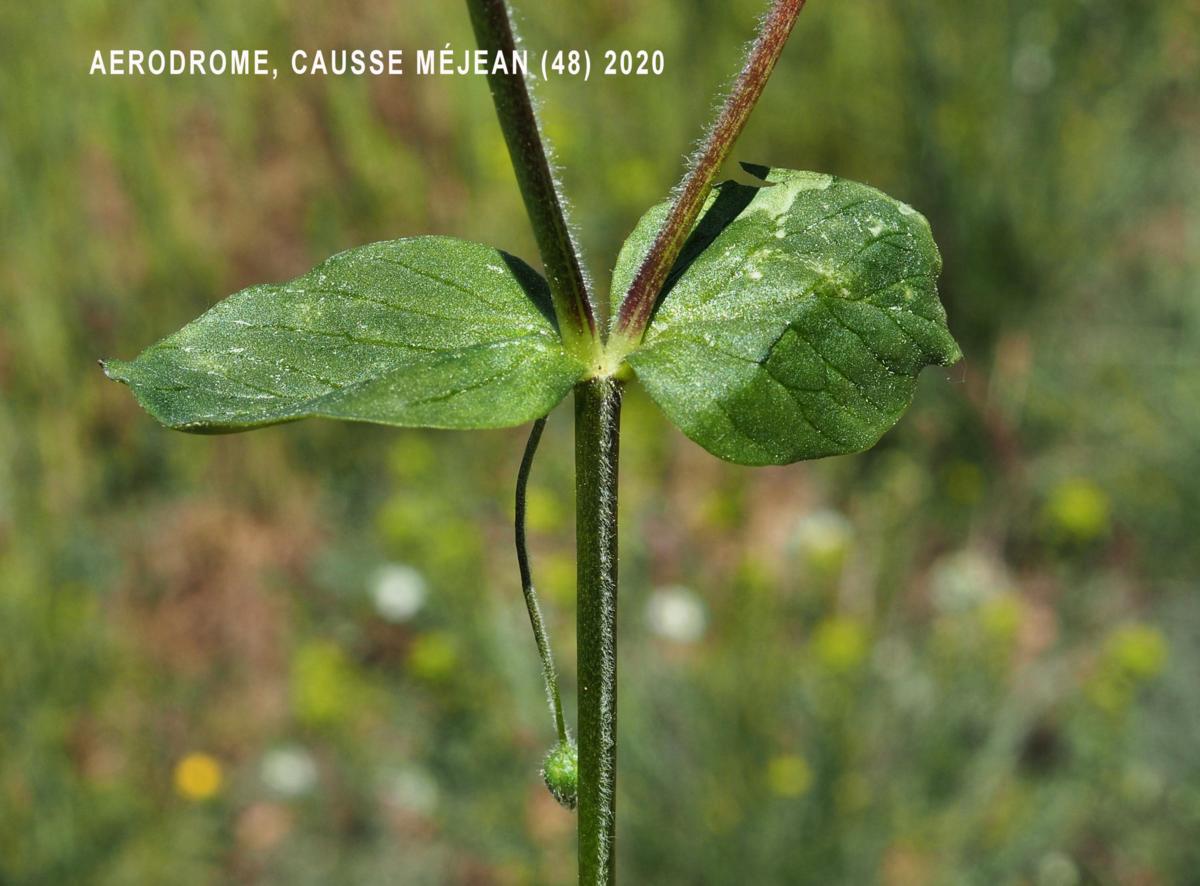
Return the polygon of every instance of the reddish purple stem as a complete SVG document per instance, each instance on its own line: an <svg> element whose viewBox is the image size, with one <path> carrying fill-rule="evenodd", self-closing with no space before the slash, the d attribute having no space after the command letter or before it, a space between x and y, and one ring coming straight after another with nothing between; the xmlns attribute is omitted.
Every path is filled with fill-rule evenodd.
<svg viewBox="0 0 1200 886"><path fill-rule="evenodd" d="M747 56L746 62L707 138L680 186L667 218L642 262L632 284L622 301L615 328L620 335L635 342L641 338L649 321L659 294L712 188L715 177L744 127L768 80L806 0L776 0Z"/></svg>

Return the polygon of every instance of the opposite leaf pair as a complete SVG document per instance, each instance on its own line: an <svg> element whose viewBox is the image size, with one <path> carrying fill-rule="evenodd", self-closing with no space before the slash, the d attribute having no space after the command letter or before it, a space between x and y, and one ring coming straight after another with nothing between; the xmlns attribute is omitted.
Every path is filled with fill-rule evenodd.
<svg viewBox="0 0 1200 886"><path fill-rule="evenodd" d="M686 434L718 457L744 464L777 464L866 449L894 424L912 399L916 375L925 365L953 363L959 356L935 290L941 262L924 216L870 187L813 173L745 167L765 180L763 188L727 182L715 189L664 288L655 314L641 341L610 340L607 348L635 372L653 399ZM375 243L337 254L294 282L243 289L130 362L108 361L104 371L132 388L141 405L167 427L198 432L238 431L309 416L437 428L490 428L517 425L545 415L579 382L598 370L564 348L556 330L547 283L523 261L495 249L462 240L430 236ZM668 209L665 203L646 213L621 251L612 277L615 299L624 292Z"/></svg>

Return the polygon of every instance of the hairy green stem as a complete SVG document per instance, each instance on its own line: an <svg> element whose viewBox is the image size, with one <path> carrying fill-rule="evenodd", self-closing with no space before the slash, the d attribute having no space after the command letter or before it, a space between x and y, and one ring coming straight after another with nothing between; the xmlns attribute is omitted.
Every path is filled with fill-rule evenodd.
<svg viewBox="0 0 1200 886"><path fill-rule="evenodd" d="M646 255L622 301L614 330L625 351L639 343L649 321L659 294L712 188L714 180L762 93L806 0L776 0L763 20L757 37L748 52L746 61L723 106L675 193L675 198L668 215Z"/></svg>
<svg viewBox="0 0 1200 886"><path fill-rule="evenodd" d="M615 882L615 814L617 702L617 496L619 429L622 384L610 378L597 378L576 386L575 404L578 609L577 628L579 791L579 883L585 886L609 886Z"/></svg>
<svg viewBox="0 0 1200 886"><path fill-rule="evenodd" d="M723 107L679 187L666 220L638 270L614 325L615 341L605 343L588 286L546 152L524 74L514 70L490 74L489 81L495 107L550 284L559 330L567 347L586 360L595 361L601 373L575 387L578 607L577 611L579 882L585 886L612 886L615 882L617 711L617 487L621 383L604 369L615 365L641 339L663 285L713 185L713 181L764 88L805 0L775 0ZM561 743L567 739L551 654L530 574L524 534L525 486L545 420L534 424L518 478L516 540L523 587ZM511 57L516 45L506 0L466 0L480 50Z"/></svg>
<svg viewBox="0 0 1200 886"><path fill-rule="evenodd" d="M565 216L563 204L547 154L525 77L518 69L489 73L488 80L494 104L527 212L531 222L552 295L560 334L568 347L585 359L598 357L600 341L591 294L578 251ZM478 46L492 58L499 55L510 63L517 48L506 0L466 0Z"/></svg>
<svg viewBox="0 0 1200 886"><path fill-rule="evenodd" d="M515 543L523 593L530 621L542 666L546 695L554 720L559 742L564 744L570 741L565 723L555 667L549 638L545 629L530 570L525 531L525 521L528 480L533 462L546 422L544 417L534 422L529 436L518 473L515 497Z"/></svg>

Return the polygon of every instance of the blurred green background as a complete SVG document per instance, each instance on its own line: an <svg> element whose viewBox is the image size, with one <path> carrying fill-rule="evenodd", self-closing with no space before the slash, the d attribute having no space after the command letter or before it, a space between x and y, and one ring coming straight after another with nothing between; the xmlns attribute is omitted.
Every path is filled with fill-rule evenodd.
<svg viewBox="0 0 1200 886"><path fill-rule="evenodd" d="M620 871L627 884L1200 884L1200 395L1200 4L1084 0L984 3L812 2L735 154L741 159L838 173L876 185L927 213L946 258L942 292L966 362L925 374L911 413L871 453L778 469L744 469L718 462L676 433L638 391L627 396L622 485ZM537 260L484 83L474 78L88 78L94 48L269 47L281 68L293 48L405 47L469 46L466 11L454 2L65 2L0 8L0 884L528 884L572 881L575 819L552 802L536 773L552 737L511 549L511 491L525 431L439 434L317 422L207 439L163 432L94 366L98 356L130 357L231 291L297 275L335 250L423 231L473 238ZM530 48L663 49L664 77L551 82L539 92L588 260L602 289L622 236L672 185L763 4L749 0L520 0L520 21ZM530 515L534 562L573 710L573 514L570 410L558 410L535 468Z"/></svg>

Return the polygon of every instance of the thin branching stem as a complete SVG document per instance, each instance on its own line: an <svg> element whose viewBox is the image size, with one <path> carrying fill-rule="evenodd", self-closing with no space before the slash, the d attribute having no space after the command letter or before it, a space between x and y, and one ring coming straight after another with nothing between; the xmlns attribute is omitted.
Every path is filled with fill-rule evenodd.
<svg viewBox="0 0 1200 886"><path fill-rule="evenodd" d="M493 100L517 180L534 233L551 290L560 333L568 347L584 358L592 358L598 354L600 342L593 301L578 249L566 218L563 203L546 150L525 75L511 64L516 48L516 39L505 0L466 0L478 46L493 58L498 54L508 62L507 70L493 69L488 78Z"/></svg>
<svg viewBox="0 0 1200 886"><path fill-rule="evenodd" d="M668 215L641 264L623 300L616 320L615 331L626 347L636 346L645 331L659 294L712 188L714 180L762 93L806 0L776 0L762 22L758 36L749 49L745 63L718 115L675 193L675 198Z"/></svg>
<svg viewBox="0 0 1200 886"><path fill-rule="evenodd" d="M529 436L518 473L515 496L515 544L523 594L542 666L546 695L554 720L559 742L565 744L569 739L564 717L553 656L548 635L545 628L530 570L525 530L526 516L527 487L533 461L546 423L545 417L534 422Z"/></svg>

